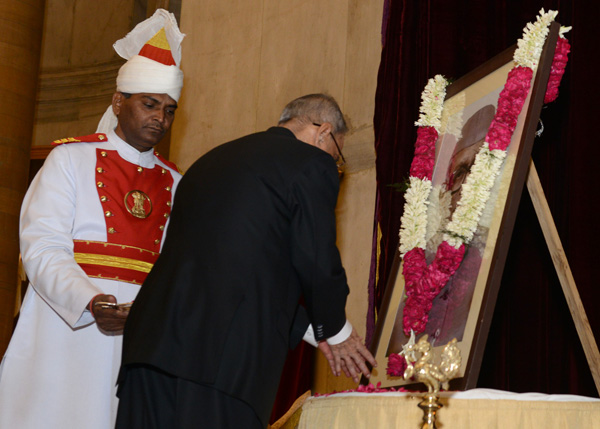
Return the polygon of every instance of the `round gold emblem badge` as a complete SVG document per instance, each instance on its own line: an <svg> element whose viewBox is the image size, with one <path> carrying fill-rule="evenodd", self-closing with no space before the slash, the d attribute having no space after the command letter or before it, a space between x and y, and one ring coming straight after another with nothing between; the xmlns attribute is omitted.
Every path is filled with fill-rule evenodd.
<svg viewBox="0 0 600 429"><path fill-rule="evenodd" d="M132 215L137 218L145 219L151 214L152 210L152 203L148 195L141 191L137 190L133 190L128 192L125 196L124 201L125 206L128 212Z"/></svg>

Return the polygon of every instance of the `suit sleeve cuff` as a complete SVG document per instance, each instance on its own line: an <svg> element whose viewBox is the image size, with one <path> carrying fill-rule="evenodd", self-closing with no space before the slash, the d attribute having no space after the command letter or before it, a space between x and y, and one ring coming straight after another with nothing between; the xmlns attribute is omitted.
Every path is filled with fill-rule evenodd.
<svg viewBox="0 0 600 429"><path fill-rule="evenodd" d="M352 332L353 327L347 319L346 322L342 329L335 335L327 339L327 343L333 345L339 344L349 338ZM303 340L317 348L318 344L315 338L313 328L311 323L307 329L304 335Z"/></svg>

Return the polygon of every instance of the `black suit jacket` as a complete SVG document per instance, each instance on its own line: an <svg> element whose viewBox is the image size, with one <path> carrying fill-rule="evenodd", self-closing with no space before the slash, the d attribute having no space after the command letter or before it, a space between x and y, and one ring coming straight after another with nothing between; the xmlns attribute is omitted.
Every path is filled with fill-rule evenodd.
<svg viewBox="0 0 600 429"><path fill-rule="evenodd" d="M268 421L289 344L300 340L311 320L318 341L335 335L345 324L345 306L348 289L336 242L335 208L339 186L335 162L328 153L298 140L289 129L274 127L265 132L258 133L221 145L197 160L185 174L177 190L170 224L162 253L144 284L133 306L124 331L123 364L149 364L176 376L212 386L250 404L265 425ZM302 295L307 310L298 305Z"/></svg>

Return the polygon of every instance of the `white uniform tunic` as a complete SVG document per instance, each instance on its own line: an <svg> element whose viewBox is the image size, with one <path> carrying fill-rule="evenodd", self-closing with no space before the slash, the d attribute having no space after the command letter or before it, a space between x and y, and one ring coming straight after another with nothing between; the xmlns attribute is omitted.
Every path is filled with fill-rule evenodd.
<svg viewBox="0 0 600 429"><path fill-rule="evenodd" d="M21 213L20 240L22 257L30 282L21 310L18 324L0 367L0 429L28 429L113 428L117 411L116 379L120 363L122 336L100 332L86 306L94 296L101 293L114 295L120 303L134 300L140 286L136 284L88 277L73 258L73 239L107 242L106 218L96 187L96 149L117 150L120 157L130 163L151 169L157 164L170 171L173 178L172 196L181 175L156 157L152 151L140 153L111 132L106 141L99 143L76 143L59 146L53 149L31 185L24 200Z"/></svg>

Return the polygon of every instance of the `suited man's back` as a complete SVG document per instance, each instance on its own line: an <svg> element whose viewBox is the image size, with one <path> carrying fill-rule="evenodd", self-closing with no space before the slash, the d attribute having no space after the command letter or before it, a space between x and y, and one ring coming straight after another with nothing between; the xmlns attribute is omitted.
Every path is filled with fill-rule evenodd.
<svg viewBox="0 0 600 429"><path fill-rule="evenodd" d="M299 297L304 296L309 317L315 327L326 337L336 334L345 323L346 278L335 244L335 207L339 185L334 161L326 152L298 140L285 128L272 128L214 148L193 164L180 183L175 199L170 226L162 253L139 294L129 317L125 331L123 364L143 363L152 365L178 377L213 386L251 404L262 420L268 417L291 336L293 342L302 335L309 321L297 313Z"/></svg>

